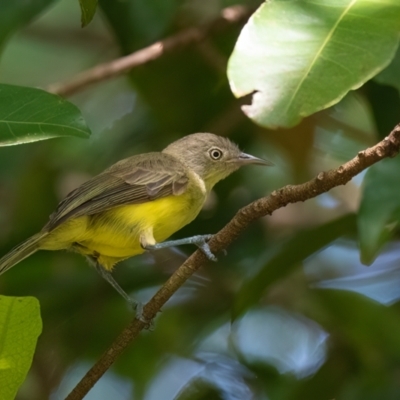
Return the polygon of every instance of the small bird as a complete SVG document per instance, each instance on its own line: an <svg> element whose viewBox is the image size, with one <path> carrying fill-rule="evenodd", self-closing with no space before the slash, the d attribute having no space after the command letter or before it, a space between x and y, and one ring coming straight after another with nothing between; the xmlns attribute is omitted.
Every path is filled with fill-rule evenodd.
<svg viewBox="0 0 400 400"><path fill-rule="evenodd" d="M179 240L165 241L171 235L192 221L199 213L208 195L216 183L225 178L242 166L252 164L273 165L267 161L242 152L229 139L209 133L196 133L184 137L170 144L163 151L136 155L118 162L72 191L58 206L43 229L13 249L0 260L0 274L4 273L22 260L39 250L69 250L84 255L96 269L128 302L137 307L138 303L127 294L112 277L111 272L116 263L149 250L185 244L196 244L209 259L216 260L207 243L212 235L200 235Z"/></svg>

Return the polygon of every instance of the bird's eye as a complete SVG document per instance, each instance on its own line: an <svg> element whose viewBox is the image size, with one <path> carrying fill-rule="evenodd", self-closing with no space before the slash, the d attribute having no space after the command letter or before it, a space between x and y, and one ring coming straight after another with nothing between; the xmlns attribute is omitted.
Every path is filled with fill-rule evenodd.
<svg viewBox="0 0 400 400"><path fill-rule="evenodd" d="M210 157L214 160L219 160L222 156L223 154L221 150L217 148L212 148L209 152Z"/></svg>

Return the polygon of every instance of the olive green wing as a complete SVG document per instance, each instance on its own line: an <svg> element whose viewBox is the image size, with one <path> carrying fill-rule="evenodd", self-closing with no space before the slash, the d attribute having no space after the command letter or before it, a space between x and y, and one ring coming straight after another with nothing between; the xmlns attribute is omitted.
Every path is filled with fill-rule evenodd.
<svg viewBox="0 0 400 400"><path fill-rule="evenodd" d="M169 155L162 153L148 153L123 160L115 164L100 174L87 181L69 194L58 206L44 229L52 230L68 219L86 215L92 215L123 205L141 203L172 195L179 195L184 193L188 183L188 179L184 165L178 160Z"/></svg>

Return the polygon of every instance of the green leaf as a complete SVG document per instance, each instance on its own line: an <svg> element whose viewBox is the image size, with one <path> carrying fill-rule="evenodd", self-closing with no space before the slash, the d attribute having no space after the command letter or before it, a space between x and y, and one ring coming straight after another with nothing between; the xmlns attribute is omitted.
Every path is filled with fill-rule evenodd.
<svg viewBox="0 0 400 400"><path fill-rule="evenodd" d="M399 41L400 5L399 0L286 0L272 0L263 4L252 16L242 31L229 61L228 76L233 93L238 97L254 93L251 105L243 106L244 112L258 124L272 128L280 126L287 127L294 126L304 117L337 103L350 90L356 89L389 64L395 53Z"/></svg>
<svg viewBox="0 0 400 400"><path fill-rule="evenodd" d="M316 228L302 231L297 233L290 239L275 250L263 267L259 270L257 274L244 283L236 297L233 315L236 318L257 302L263 294L267 287L293 270L298 264L336 239L347 234L356 232L356 218L354 214L350 214Z"/></svg>
<svg viewBox="0 0 400 400"><path fill-rule="evenodd" d="M32 297L12 297L0 296L0 398L3 400L14 400L19 387L24 380L30 367L32 360L38 336L40 335L42 328L40 313L39 303L37 299Z"/></svg>
<svg viewBox="0 0 400 400"><path fill-rule="evenodd" d="M81 137L85 138L90 135L90 131L77 107L60 97L46 92L42 90L26 87L0 84L0 146L13 145L32 142L56 137L69 136Z"/></svg>
<svg viewBox="0 0 400 400"><path fill-rule="evenodd" d="M23 0L14 0L10 1L0 1L0 46L2 46L4 42L11 32L17 29L27 23L37 14L49 5L55 2L55 0L33 0L29 1Z"/></svg>
<svg viewBox="0 0 400 400"><path fill-rule="evenodd" d="M361 261L366 264L372 263L378 254L383 245L391 238L393 230L398 224L400 220L400 173L400 156L393 159L386 159L369 168L364 179L364 188L358 214L358 219L359 239L361 254Z"/></svg>
<svg viewBox="0 0 400 400"><path fill-rule="evenodd" d="M358 350L359 357L372 364L381 358L376 358L376 350L383 355L381 359L387 362L392 358L398 362L400 359L400 320L398 314L395 309L378 303L364 296L352 292L339 290L316 290L315 294L323 311L314 313L314 319L329 331L337 332L343 338L352 344L352 348Z"/></svg>
<svg viewBox="0 0 400 400"><path fill-rule="evenodd" d="M92 20L95 14L97 6L98 0L79 0L81 11L81 23L82 27L84 27L88 25Z"/></svg>

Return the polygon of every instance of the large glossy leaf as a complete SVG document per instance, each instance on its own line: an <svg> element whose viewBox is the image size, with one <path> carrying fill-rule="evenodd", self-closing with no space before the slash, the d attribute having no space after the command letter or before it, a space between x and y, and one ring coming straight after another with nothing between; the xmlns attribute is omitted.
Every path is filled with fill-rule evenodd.
<svg viewBox="0 0 400 400"><path fill-rule="evenodd" d="M244 283L237 296L234 309L234 317L238 316L258 301L264 292L266 288L279 279L286 275L302 261L316 252L320 250L336 239L347 234L355 233L356 229L356 217L352 213L336 220L315 228L299 232L286 242L277 248L257 274Z"/></svg>
<svg viewBox="0 0 400 400"><path fill-rule="evenodd" d="M32 0L28 1L24 0L14 0L10 1L6 0L2 0L0 3L0 48L4 41L12 31L27 23L37 14L50 4L55 2L57 0Z"/></svg>
<svg viewBox="0 0 400 400"><path fill-rule="evenodd" d="M364 189L358 215L359 239L362 262L369 264L373 262L382 246L391 236L394 229L400 221L400 156L393 159L383 160L369 169L364 180Z"/></svg>
<svg viewBox="0 0 400 400"><path fill-rule="evenodd" d="M51 94L39 89L10 85L0 84L0 146L13 145L32 142L51 138L64 136L87 137L90 135L90 131L85 122L78 108L71 103L56 95Z"/></svg>
<svg viewBox="0 0 400 400"><path fill-rule="evenodd" d="M272 0L263 4L250 19L241 33L229 62L228 75L232 91L238 97L253 93L252 104L243 107L244 112L258 124L268 127L289 127L295 125L304 117L337 103L348 91L359 87L385 67L393 58L398 44L400 20L400 3L396 0Z"/></svg>
<svg viewBox="0 0 400 400"><path fill-rule="evenodd" d="M42 330L42 326L40 314L39 303L34 297L12 297L0 296L0 398L3 400L14 400L17 391L22 382L23 382L31 364L38 337Z"/></svg>

